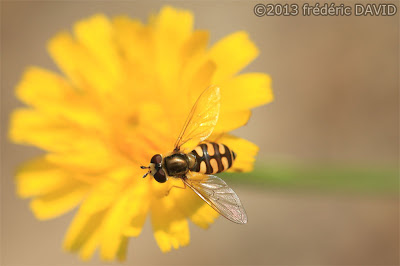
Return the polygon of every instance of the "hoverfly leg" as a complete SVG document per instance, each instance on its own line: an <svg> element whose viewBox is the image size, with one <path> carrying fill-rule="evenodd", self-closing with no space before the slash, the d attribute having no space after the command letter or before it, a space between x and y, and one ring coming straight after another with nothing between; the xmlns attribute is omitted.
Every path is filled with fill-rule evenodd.
<svg viewBox="0 0 400 266"><path fill-rule="evenodd" d="M175 185L171 186L167 192L166 192L165 196L168 196L172 188L186 189L186 185L187 184L183 183L184 187L176 186Z"/></svg>

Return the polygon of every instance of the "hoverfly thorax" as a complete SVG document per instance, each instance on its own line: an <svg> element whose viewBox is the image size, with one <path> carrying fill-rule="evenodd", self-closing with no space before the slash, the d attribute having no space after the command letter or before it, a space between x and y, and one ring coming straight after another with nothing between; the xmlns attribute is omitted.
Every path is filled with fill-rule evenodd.
<svg viewBox="0 0 400 266"><path fill-rule="evenodd" d="M148 167L142 166L140 167L143 169L149 169L149 171L142 177L144 178L149 174L151 174L157 182L162 183L166 182L167 181L167 177L163 168L163 159L162 155L158 154L155 154L151 159L150 163Z"/></svg>
<svg viewBox="0 0 400 266"><path fill-rule="evenodd" d="M171 155L166 157L165 160L165 169L167 170L167 174L170 176L182 176L186 174L189 170L189 160L187 155L183 153L174 153Z"/></svg>

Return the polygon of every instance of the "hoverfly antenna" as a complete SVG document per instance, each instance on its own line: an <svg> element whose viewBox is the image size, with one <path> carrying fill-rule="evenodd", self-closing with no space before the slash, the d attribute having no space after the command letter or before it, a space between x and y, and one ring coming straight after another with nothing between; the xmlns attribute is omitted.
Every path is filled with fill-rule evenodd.
<svg viewBox="0 0 400 266"><path fill-rule="evenodd" d="M145 178L150 172L150 166L145 167L147 166L140 166L141 169L149 169L147 173L144 174L143 178Z"/></svg>

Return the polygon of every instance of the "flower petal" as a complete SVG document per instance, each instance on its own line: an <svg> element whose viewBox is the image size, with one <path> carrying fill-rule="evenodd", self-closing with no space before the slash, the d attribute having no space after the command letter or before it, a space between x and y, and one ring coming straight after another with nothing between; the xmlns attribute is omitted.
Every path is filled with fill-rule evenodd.
<svg viewBox="0 0 400 266"><path fill-rule="evenodd" d="M94 61L101 65L106 72L109 79L113 80L116 83L123 78L123 71L115 40L114 30L110 21L104 14L96 14L88 19L82 20L76 23L74 27L74 32L77 39L81 45L83 45L90 54Z"/></svg>
<svg viewBox="0 0 400 266"><path fill-rule="evenodd" d="M121 215L120 204L117 203L109 212L105 218L104 217L104 222L102 228L102 235L100 245L100 253L102 260L110 261L114 259L118 252L123 239L126 238L121 234L121 230L122 224L118 223L118 219L125 219L124 215Z"/></svg>
<svg viewBox="0 0 400 266"><path fill-rule="evenodd" d="M187 89L189 93L188 112L192 106L202 92L212 84L211 80L215 70L216 66L214 62L206 57L206 50L209 38L209 31L204 31L196 30L185 43L182 48L183 66L180 77L183 88Z"/></svg>
<svg viewBox="0 0 400 266"><path fill-rule="evenodd" d="M35 215L39 219L50 219L56 217L69 211L79 204L87 192L88 190L88 186L81 183L82 182L77 182L72 179L71 178L71 182L59 189L50 193L40 196L39 196L32 200L30 206Z"/></svg>
<svg viewBox="0 0 400 266"><path fill-rule="evenodd" d="M191 221L198 226L204 229L207 229L213 222L214 224L215 219L219 217L219 214L212 208L207 204L205 202L195 213L190 216Z"/></svg>
<svg viewBox="0 0 400 266"><path fill-rule="evenodd" d="M149 27L143 25L140 21L132 19L126 16L118 16L113 19L113 26L114 28L116 41L121 49L124 57L128 62L132 63L141 67L147 67L145 73L151 73L150 68L151 64L154 60L152 36L152 32Z"/></svg>
<svg viewBox="0 0 400 266"><path fill-rule="evenodd" d="M154 24L160 41L169 40L163 44L168 46L174 44L179 44L179 47L175 47L174 50L181 50L183 42L189 38L192 32L193 28L193 20L194 22L193 14L189 11L181 9L176 9L169 6L166 6L161 9L159 14ZM159 43L160 46L163 43Z"/></svg>
<svg viewBox="0 0 400 266"><path fill-rule="evenodd" d="M43 157L40 157L33 160L27 162L20 166L16 176L17 194L21 197L29 197L48 194L61 188L67 185L71 180L71 176L67 171L63 170L55 165L50 163Z"/></svg>
<svg viewBox="0 0 400 266"><path fill-rule="evenodd" d="M67 32L63 32L58 34L49 41L48 49L52 57L60 68L68 77L72 82L73 85L83 91L90 92L96 100L104 103L107 99L107 93L111 93L112 89L116 87L116 81L99 62L98 62L87 52L86 48L73 39L73 37Z"/></svg>
<svg viewBox="0 0 400 266"><path fill-rule="evenodd" d="M118 16L113 19L113 23L115 34L115 38L119 48L124 65L124 70L126 73L125 82L120 87L120 92L113 97L120 95L121 97L121 107L135 107L131 105L132 99L144 99L148 98L148 92L155 89L157 90L157 77L154 73L154 64L156 56L153 39L153 33L150 27L144 25L140 22L136 20L133 20L125 16Z"/></svg>
<svg viewBox="0 0 400 266"><path fill-rule="evenodd" d="M36 67L31 67L26 70L22 79L16 89L16 93L19 99L29 105L34 107L47 114L57 118L57 120L61 118L71 122L82 128L96 130L100 131L100 130L104 129L104 123L105 123L89 99L84 98L83 93L79 94L75 90L67 81L58 75L47 70Z"/></svg>
<svg viewBox="0 0 400 266"><path fill-rule="evenodd" d="M221 111L218 120L217 124L213 132L216 134L225 133L231 131L240 127L246 124L247 124L248 121L251 115L251 111L249 110L242 110L240 111Z"/></svg>
<svg viewBox="0 0 400 266"><path fill-rule="evenodd" d="M125 185L127 179L133 179L132 172L130 167L122 167L102 173L96 176L96 183L92 185L92 189L85 199L81 206L81 211L87 214L93 214L108 209L111 205L115 203L116 200L120 195Z"/></svg>
<svg viewBox="0 0 400 266"><path fill-rule="evenodd" d="M206 229L209 225L213 223L215 219L220 215L205 202L193 191L190 188L186 187L186 189L172 189L167 197L171 197L176 203L176 207L183 212L185 216L191 219L191 221L200 227ZM177 186L182 186L179 184L174 184Z"/></svg>
<svg viewBox="0 0 400 266"><path fill-rule="evenodd" d="M102 171L109 168L115 164L116 156L110 156L110 154L114 154L106 144L103 138L94 132L89 132L80 130L64 120L53 117L49 117L48 115L32 109L18 109L11 114L10 137L14 142L33 145L54 152L45 156L47 160L58 165L69 167L74 167L83 171Z"/></svg>
<svg viewBox="0 0 400 266"><path fill-rule="evenodd" d="M112 260L117 256L120 260L124 257L127 241L127 234L132 233L134 229L137 237L140 231L148 211L149 203L150 202L143 200L147 198L148 186L147 182L136 183L135 181L139 180L143 181L141 177L138 180L130 175L134 172L127 168L119 168L107 175L108 179L103 179L91 192L89 196L82 205L69 230L66 236L64 245L66 249L72 251L81 250L80 255L83 259L89 259L98 246L103 260ZM132 229L132 225L141 227L136 227Z"/></svg>
<svg viewBox="0 0 400 266"><path fill-rule="evenodd" d="M91 139L79 140L72 144L69 150L65 152L50 153L45 156L47 160L56 164L62 167L76 169L83 173L87 173L98 174L108 170L116 165L119 158L116 154L111 152L106 146L105 148L105 143L98 139L93 138Z"/></svg>
<svg viewBox="0 0 400 266"><path fill-rule="evenodd" d="M125 236L123 236L123 231L127 226L131 218L132 217L125 212L129 211L128 204L130 203L127 196L124 196L116 202L108 212L103 222L102 227L101 233L102 235L100 245L100 249L101 259L110 261L114 259L118 252L121 244ZM139 206L131 206L132 210ZM137 201L143 202L142 198Z"/></svg>
<svg viewBox="0 0 400 266"><path fill-rule="evenodd" d="M58 104L65 102L65 98L70 94L74 93L74 89L69 85L67 81L62 78L58 75L47 70L37 67L29 67L25 72L21 80L16 89L16 93L19 99L28 104L36 107L40 107L45 108L48 106L57 107Z"/></svg>
<svg viewBox="0 0 400 266"><path fill-rule="evenodd" d="M73 140L79 139L80 135L79 132L60 119L56 119L36 110L30 109L17 109L11 114L10 123L10 129L9 133L10 137L13 141L18 143L34 145L46 150L51 150L55 151L64 150L69 148Z"/></svg>
<svg viewBox="0 0 400 266"><path fill-rule="evenodd" d="M235 77L221 84L221 97L222 101L221 106L221 112L228 111L247 110L270 102L273 100L273 96L271 86L271 79L268 75L261 73L246 73Z"/></svg>
<svg viewBox="0 0 400 266"><path fill-rule="evenodd" d="M183 96L187 95L189 88L184 88L178 83L183 65L184 60L182 52L182 48L190 37L192 33L193 25L193 16L191 12L172 8L167 6L162 9L152 25L154 32L154 46L156 58L154 64L154 71L155 76L158 81L157 86L153 89L164 106L169 106L165 110L170 116L175 117L180 111L180 105L174 103Z"/></svg>
<svg viewBox="0 0 400 266"><path fill-rule="evenodd" d="M185 246L189 244L190 239L188 223L185 217L175 206L175 202L168 197L164 197L157 199L153 200L152 206L151 217L152 225L155 239L162 252L167 252L171 250L171 248L177 249L181 246Z"/></svg>
<svg viewBox="0 0 400 266"><path fill-rule="evenodd" d="M179 76L179 72L182 66L183 60L181 50L186 40L190 37L193 26L193 15L187 11L175 9L167 6L167 7L162 8L154 24L155 25L154 30L155 35L154 38L156 53L156 70L162 86L166 89L173 88L177 86L176 82ZM171 90L166 91L170 94Z"/></svg>
<svg viewBox="0 0 400 266"><path fill-rule="evenodd" d="M125 261L126 257L127 247L128 246L129 238L127 237L123 237L120 244L119 249L117 252L117 257L119 261Z"/></svg>
<svg viewBox="0 0 400 266"><path fill-rule="evenodd" d="M199 66L193 73L186 73L182 76L187 76L187 80L184 80L183 83L189 90L189 100L188 98L190 104L188 110L188 114L191 109L193 104L197 101L198 98L205 89L209 87L212 83L211 84L212 77L216 70L216 66L214 62L210 61L206 61L203 65ZM187 71L191 70L188 66Z"/></svg>
<svg viewBox="0 0 400 266"><path fill-rule="evenodd" d="M123 229L123 235L128 236L136 237L140 234L150 208L150 202L145 200L151 197L149 189L149 184L146 182L140 182L140 184L136 184L135 187L132 187L132 190L128 190L127 193L130 197L128 201L128 205L126 206L125 213L127 217L127 225Z"/></svg>
<svg viewBox="0 0 400 266"><path fill-rule="evenodd" d="M209 53L210 59L214 61L217 65L217 69L213 79L213 84L219 84L224 81L230 78L238 72L257 57L259 53L258 49L250 39L245 31L239 31L225 37L219 41L210 49Z"/></svg>
<svg viewBox="0 0 400 266"><path fill-rule="evenodd" d="M101 257L105 260L111 260L115 258L125 237L126 230L133 227L131 221L135 220L134 224L137 225L141 222L140 227L142 227L145 220L146 214L148 212L149 204L145 199L149 197L146 182L136 183L136 184L121 192L119 197L108 212L102 225L102 236L100 246ZM136 236L141 232L137 232Z"/></svg>
<svg viewBox="0 0 400 266"><path fill-rule="evenodd" d="M182 48L182 52L181 52L183 57L186 62L184 63L190 63L193 59L197 59L202 56L205 52L208 44L209 38L209 32L204 30L195 30L191 35L184 44Z"/></svg>
<svg viewBox="0 0 400 266"><path fill-rule="evenodd" d="M95 214L91 214L85 213L81 208L75 216L65 236L63 245L64 249L74 252L80 250L80 255L82 259L87 260L92 256L99 244L99 240L100 236L99 231L105 211L99 212Z"/></svg>

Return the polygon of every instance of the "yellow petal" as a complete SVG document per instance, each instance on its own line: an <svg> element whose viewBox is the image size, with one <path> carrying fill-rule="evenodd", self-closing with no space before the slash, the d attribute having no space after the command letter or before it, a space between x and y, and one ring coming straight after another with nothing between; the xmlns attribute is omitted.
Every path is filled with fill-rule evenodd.
<svg viewBox="0 0 400 266"><path fill-rule="evenodd" d="M67 81L58 75L47 70L36 67L30 67L25 72L20 83L18 85L16 89L16 93L19 98L27 104L39 109L43 112L54 117L58 120L61 118L83 128L95 130L102 130L104 127L104 121L91 103L89 99L84 98L83 94L78 94Z"/></svg>
<svg viewBox="0 0 400 266"><path fill-rule="evenodd" d="M247 33L243 31L239 31L229 35L225 37L219 41L210 49L209 53L210 59L214 61L217 66L217 70L215 74L213 79L213 83L218 84L230 78L242 69L257 57L259 53L258 48L254 44L249 38Z"/></svg>
<svg viewBox="0 0 400 266"><path fill-rule="evenodd" d="M189 95L189 111L192 106L191 106L197 99L200 94L208 87L212 85L211 80L216 67L214 62L207 59L205 53L209 38L209 33L206 31L202 31L196 30L185 43L182 48L183 66L181 72L181 77L182 87L188 89Z"/></svg>
<svg viewBox="0 0 400 266"><path fill-rule="evenodd" d="M92 214L97 212L102 211L110 207L121 194L121 193L127 186L131 186L135 185L137 191L132 192L141 195L145 192L144 184L140 183L137 184L137 180L142 181L142 172L138 171L140 170L138 166L134 165L135 166L120 166L115 169L99 174L96 178L96 183L94 184L90 193L85 199L81 206L81 211L87 214Z"/></svg>
<svg viewBox="0 0 400 266"><path fill-rule="evenodd" d="M49 41L48 48L52 57L60 68L69 78L72 82L74 86L84 91L91 92L94 97L101 102L105 102L108 95L116 85L116 81L105 68L88 53L85 47L74 40L70 34L66 32L63 32L58 34Z"/></svg>
<svg viewBox="0 0 400 266"><path fill-rule="evenodd" d="M115 40L115 33L111 23L107 17L102 14L97 14L89 18L78 22L77 22L74 27L75 36L81 45L83 45L90 54L94 61L101 65L109 78L113 80L116 83L123 78L123 71ZM112 91L112 88L108 89Z"/></svg>
<svg viewBox="0 0 400 266"><path fill-rule="evenodd" d="M46 150L52 151L53 153L46 155L46 159L50 162L67 167L74 167L86 171L99 171L110 168L115 162L115 157L109 155L113 154L102 138L98 134L81 131L76 127L65 121L51 117L38 111L29 109L18 109L11 114L10 137L13 141L18 143L34 145Z"/></svg>
<svg viewBox="0 0 400 266"><path fill-rule="evenodd" d="M125 207L125 212L127 224L124 227L122 232L126 236L131 236L136 237L140 234L150 208L150 201L145 201L152 196L150 191L148 182L144 182L142 176L140 176L137 184L131 184L131 188L126 191L127 195L129 195L127 203Z"/></svg>
<svg viewBox="0 0 400 266"><path fill-rule="evenodd" d="M191 221L198 226L204 229L207 229L210 225L210 224L214 223L215 219L219 216L218 212L217 212L207 204L205 202L195 213L190 216Z"/></svg>
<svg viewBox="0 0 400 266"><path fill-rule="evenodd" d="M121 180L114 179L118 171L111 171L98 176L96 182L93 186L89 195L85 199L81 206L81 211L86 214L93 214L108 209L115 201L118 197L122 189L124 182ZM131 176L129 175L123 178L130 178Z"/></svg>
<svg viewBox="0 0 400 266"><path fill-rule="evenodd" d="M79 257L84 261L89 261L98 247L99 246L99 242L100 234L96 233L98 232L93 232L88 239L82 246L79 251Z"/></svg>
<svg viewBox="0 0 400 266"><path fill-rule="evenodd" d="M249 110L242 110L240 111L221 111L219 117L217 124L214 130L215 135L216 134L225 133L231 131L240 127L246 124L247 124L248 121L251 115L251 111Z"/></svg>
<svg viewBox="0 0 400 266"><path fill-rule="evenodd" d="M70 180L72 181L61 188L45 195L39 196L31 201L31 208L35 215L39 219L48 219L56 217L69 211L79 204L87 192L88 190L88 186L81 183L82 182L77 182L72 179Z"/></svg>
<svg viewBox="0 0 400 266"><path fill-rule="evenodd" d="M250 109L255 107L273 101L273 96L270 84L271 82L269 76L261 73L250 73L240 75L221 84L221 108L220 115L217 126L214 130L215 133L228 132L245 125L248 121L251 115Z"/></svg>
<svg viewBox="0 0 400 266"><path fill-rule="evenodd" d="M140 227L142 227L148 210L149 202L144 200L148 197L148 184L141 177L137 179L143 182L137 184L134 180L130 181L132 172L127 169L119 168L118 170L106 175L109 180L103 180L92 192L82 205L71 226L66 236L64 246L68 250L75 251L80 249L80 256L86 260L90 258L97 247L100 247L100 253L103 260L112 260L117 256L122 261L126 250L127 238L127 233L132 233L132 225L139 226L138 221L141 221ZM131 221L135 218L135 222ZM133 229L139 230L137 227ZM141 232L139 231L136 236Z"/></svg>
<svg viewBox="0 0 400 266"><path fill-rule="evenodd" d="M17 192L20 197L29 197L47 194L51 193L52 191L56 191L63 187L67 185L71 182L71 174L64 170L48 162L44 157L40 157L23 164L18 170L16 176Z"/></svg>
<svg viewBox="0 0 400 266"><path fill-rule="evenodd" d="M153 226L154 236L162 252L169 252L172 248L177 249L181 246L187 246L190 240L188 224L186 219L178 219L171 222L167 227L163 228L160 226Z"/></svg>
<svg viewBox="0 0 400 266"><path fill-rule="evenodd" d="M100 254L102 259L110 261L114 259L117 254L123 238L122 233L123 227L125 226L124 221L127 217L123 214L126 209L127 201L125 196L125 198L119 199L107 213L108 214L104 217L104 221L102 227L100 247Z"/></svg>
<svg viewBox="0 0 400 266"><path fill-rule="evenodd" d="M113 260L117 254L124 238L127 229L131 228L133 219L138 220L134 222L143 222L140 226L144 226L143 225L150 202L145 202L148 197L147 182L142 182L122 191L113 205L107 213L102 224L102 233L100 248L101 257L105 260Z"/></svg>
<svg viewBox="0 0 400 266"><path fill-rule="evenodd" d="M188 78L184 82L185 86L189 89L189 100L188 100L190 104L188 110L189 111L191 110L192 106L196 101L203 91L208 88L211 84L212 77L216 70L216 66L214 62L210 61L207 61L202 65L193 73L187 73L183 74ZM187 68L189 72L190 68Z"/></svg>
<svg viewBox="0 0 400 266"><path fill-rule="evenodd" d="M108 212L104 219L102 227L102 235L100 245L100 249L101 259L110 261L114 259L117 254L123 239L122 233L123 229L127 226L127 222L130 217L127 217L126 213L128 201L126 196L118 200ZM130 207L135 208L135 205Z"/></svg>
<svg viewBox="0 0 400 266"><path fill-rule="evenodd" d="M128 246L129 238L127 237L123 237L120 244L119 249L117 252L117 257L119 261L125 261L126 257L127 247Z"/></svg>
<svg viewBox="0 0 400 266"><path fill-rule="evenodd" d="M29 67L25 72L21 80L16 89L16 93L19 99L28 104L33 106L45 108L49 106L56 108L59 104L64 102L69 95L74 93L73 88L62 78L58 75L47 70L37 67Z"/></svg>
<svg viewBox="0 0 400 266"><path fill-rule="evenodd" d="M207 61L203 64L198 66L193 66L193 65L185 67L182 71L181 83L182 85L181 90L177 89L175 90L180 94L179 98L179 104L173 105L167 105L172 108L168 108L170 113L166 116L167 120L171 125L171 135L177 137L185 122L187 117L196 101L203 91L209 87L211 83L212 76L215 70L215 64L211 61Z"/></svg>
<svg viewBox="0 0 400 266"><path fill-rule="evenodd" d="M126 60L132 64L140 66L141 68L146 67L144 73L151 73L150 68L151 64L154 60L154 55L153 51L152 34L149 27L144 26L140 21L132 19L126 16L118 16L113 19L113 26L114 28L116 41L121 49L123 55ZM135 71L140 70L142 69L135 69Z"/></svg>
<svg viewBox="0 0 400 266"><path fill-rule="evenodd" d="M80 255L82 259L87 260L92 256L99 244L99 240L100 236L99 231L105 211L94 214L88 214L84 212L80 209L73 219L65 236L63 246L65 250L72 251L76 251L80 250Z"/></svg>
<svg viewBox="0 0 400 266"><path fill-rule="evenodd" d="M152 209L151 218L154 235L156 241L162 252L169 252L172 248L177 249L181 246L185 246L189 244L190 239L188 223L186 218L182 214L175 206L175 203L167 196L154 200L152 204Z"/></svg>
<svg viewBox="0 0 400 266"><path fill-rule="evenodd" d="M221 90L221 112L230 111L251 109L258 106L271 102L273 100L273 96L271 86L271 79L268 75L261 73L246 73L233 78L225 82L220 86Z"/></svg>
<svg viewBox="0 0 400 266"><path fill-rule="evenodd" d="M101 145L104 144L94 139L91 141L75 143L72 148L70 152L60 153L51 153L46 155L46 160L53 163L66 168L78 170L82 173L89 174L98 174L114 166L116 162L114 160L113 156L110 156L110 152ZM96 146L97 143L100 146Z"/></svg>
<svg viewBox="0 0 400 266"><path fill-rule="evenodd" d="M166 110L170 116L176 116L180 109L179 105L171 104L188 92L188 88L184 88L178 83L184 59L181 50L184 45L191 35L193 26L193 16L191 12L172 8L167 6L161 9L159 15L154 22L154 45L156 58L155 59L154 66L155 76L159 82L158 82L155 93L165 106L169 106Z"/></svg>
<svg viewBox="0 0 400 266"><path fill-rule="evenodd" d="M33 109L17 109L11 114L9 135L12 140L17 143L34 145L43 149L55 151L64 150L69 148L72 142L80 137L80 134L64 121L53 117L50 117L45 114Z"/></svg>
<svg viewBox="0 0 400 266"><path fill-rule="evenodd" d="M203 55L207 47L209 39L209 32L204 30L195 30L184 44L182 48L182 52L181 52L183 57L186 62L184 63L190 63L191 60L196 59L200 56Z"/></svg>
<svg viewBox="0 0 400 266"><path fill-rule="evenodd" d="M155 23L155 34L154 38L156 53L156 70L162 86L166 88L171 87L177 87L176 81L178 80L178 75L182 65L183 61L181 50L184 45L186 40L191 36L193 25L193 16L190 12L169 7L163 7Z"/></svg>
<svg viewBox="0 0 400 266"><path fill-rule="evenodd" d="M213 209L196 194L195 192L188 188L184 189L179 189L173 188L170 192L168 196L176 202L177 208L183 212L185 216L190 218L192 222L201 227L205 229L220 215ZM182 187L182 184L176 184L174 185Z"/></svg>
<svg viewBox="0 0 400 266"><path fill-rule="evenodd" d="M141 232L147 216L147 212L148 210L144 211L143 211L137 215L132 217L129 226L125 228L123 234L126 236L132 237L136 237L140 235Z"/></svg>
<svg viewBox="0 0 400 266"><path fill-rule="evenodd" d="M247 140L240 138L227 134L223 135L211 135L210 140L225 144L226 145L237 154L237 156L233 164L232 168L227 171L230 172L248 172L253 170L254 162L259 149L258 146Z"/></svg>
<svg viewBox="0 0 400 266"><path fill-rule="evenodd" d="M169 6L166 6L161 9L159 14L155 22L156 29L162 38L169 38L169 43L173 43L182 45L183 41L187 40L190 36L192 32L193 28L193 20L194 22L193 14L189 11L181 9L176 9ZM166 44L168 45L168 41Z"/></svg>
<svg viewBox="0 0 400 266"><path fill-rule="evenodd" d="M119 95L120 97L121 106L132 107L132 99L147 99L149 91L158 90L158 81L154 69L154 63L156 60L155 46L153 40L153 33L150 27L144 25L140 22L136 20L133 20L125 16L118 16L113 19L113 23L116 41L120 49L124 64L124 70L126 73L126 77L125 82L121 85L119 94L114 95L114 97Z"/></svg>
<svg viewBox="0 0 400 266"><path fill-rule="evenodd" d="M83 173L90 173L97 174L106 171L111 168L114 167L117 162L118 158L115 153L112 153L108 148L104 146L106 144L97 139L93 138L91 139L80 140L72 144L69 150L65 152L52 153L46 154L46 159L51 162L66 168L79 169Z"/></svg>

